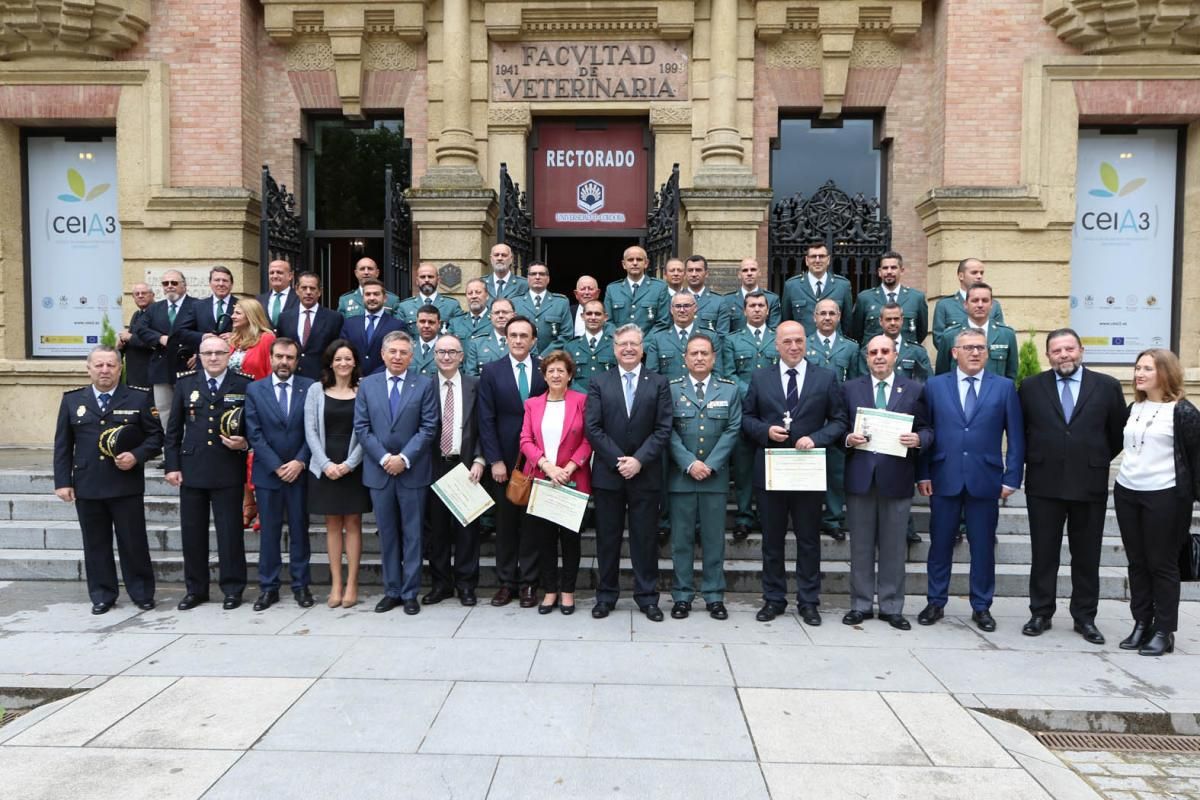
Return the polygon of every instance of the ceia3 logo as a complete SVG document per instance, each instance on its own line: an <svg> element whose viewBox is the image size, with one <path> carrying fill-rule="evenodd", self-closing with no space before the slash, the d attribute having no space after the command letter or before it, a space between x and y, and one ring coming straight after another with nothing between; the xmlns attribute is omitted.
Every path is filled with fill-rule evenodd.
<svg viewBox="0 0 1200 800"><path fill-rule="evenodd" d="M1112 210L1089 210L1080 216L1079 223L1085 231L1107 231L1120 234L1125 232L1144 233L1149 231L1154 227L1153 210L1127 208ZM1117 169L1110 162L1101 162L1099 169L1101 183L1104 188L1091 189L1088 193L1091 197L1104 198L1121 198L1129 196L1144 186L1148 182L1146 178L1135 178L1122 185Z"/></svg>
<svg viewBox="0 0 1200 800"><path fill-rule="evenodd" d="M58 194L58 199L65 202L89 202L102 195L110 188L110 184L98 184L87 191L85 178L74 168L67 168L67 181L71 194Z"/></svg>
<svg viewBox="0 0 1200 800"><path fill-rule="evenodd" d="M117 232L117 223L115 217L110 215L102 216L96 213L85 213L79 214L59 215L47 219L48 235L80 235L88 237L102 237ZM111 188L109 183L97 184L89 189L83 175L74 168L68 168L66 176L69 192L56 195L59 201L70 203L88 203L105 194Z"/></svg>
<svg viewBox="0 0 1200 800"><path fill-rule="evenodd" d="M605 190L603 185L592 178L577 186L577 195L576 202L578 207L586 213L593 214L602 209L605 205L604 194Z"/></svg>

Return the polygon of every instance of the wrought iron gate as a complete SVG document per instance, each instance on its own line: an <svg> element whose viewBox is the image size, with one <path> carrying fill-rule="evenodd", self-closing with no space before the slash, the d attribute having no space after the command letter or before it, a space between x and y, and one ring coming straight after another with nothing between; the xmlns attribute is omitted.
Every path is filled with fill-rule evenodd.
<svg viewBox="0 0 1200 800"><path fill-rule="evenodd" d="M302 219L296 211L296 199L294 193L288 191L286 185L279 185L271 175L268 166L264 164L262 168L261 193L260 242L260 291L268 292L267 267L271 260L284 259L291 263L294 273L304 270L304 236Z"/></svg>
<svg viewBox="0 0 1200 800"><path fill-rule="evenodd" d="M412 215L404 194L411 180L411 161L409 157L396 171L390 163L385 168L385 186L383 246L384 271L383 276L386 287L402 298L410 297L412 288L411 265L412 237Z"/></svg>
<svg viewBox="0 0 1200 800"><path fill-rule="evenodd" d="M800 273L804 266L804 253L808 243L825 242L831 256L830 270L849 278L855 294L874 285L879 258L891 248L892 221L882 212L878 198L866 199L861 193L852 198L829 180L808 199L798 193L772 206L769 224L769 277L771 289L780 293L787 278Z"/></svg>
<svg viewBox="0 0 1200 800"><path fill-rule="evenodd" d="M678 225L680 205L679 174L679 163L674 163L671 176L654 196L653 207L647 218L647 234L643 241L643 245L648 257L648 273L652 276L659 275L667 260L678 257Z"/></svg>
<svg viewBox="0 0 1200 800"><path fill-rule="evenodd" d="M513 268L519 276L524 274L527 266L534 258L534 246L531 214L526 193L521 191L518 185L511 180L506 163L500 163L500 190L497 241L509 245L513 254Z"/></svg>

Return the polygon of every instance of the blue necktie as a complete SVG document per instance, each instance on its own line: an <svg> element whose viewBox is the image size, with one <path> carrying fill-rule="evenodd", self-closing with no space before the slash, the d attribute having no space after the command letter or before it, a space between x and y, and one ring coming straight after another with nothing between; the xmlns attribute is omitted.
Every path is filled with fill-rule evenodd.
<svg viewBox="0 0 1200 800"><path fill-rule="evenodd" d="M209 378L208 383L210 394L216 395L218 388L217 382L215 378Z"/></svg>
<svg viewBox="0 0 1200 800"><path fill-rule="evenodd" d="M1066 422L1069 423L1073 414L1074 406L1074 399L1070 387L1071 378L1062 378L1061 400L1064 417Z"/></svg>
<svg viewBox="0 0 1200 800"><path fill-rule="evenodd" d="M288 384L284 382L277 383L278 399L282 415L286 419L288 415L288 401L287 394Z"/></svg>
<svg viewBox="0 0 1200 800"><path fill-rule="evenodd" d="M624 377L626 383L625 390L625 402L627 415L631 415L632 406L634 401L634 387L633 382L634 374L630 372L625 372Z"/></svg>
<svg viewBox="0 0 1200 800"><path fill-rule="evenodd" d="M966 379L968 383L968 388L964 402L964 415L969 420L972 418L975 411L978 399L975 384L978 378L974 376L968 376Z"/></svg>
<svg viewBox="0 0 1200 800"><path fill-rule="evenodd" d="M368 316L368 319L366 331L366 342L369 344L373 338L378 317L373 314Z"/></svg>
<svg viewBox="0 0 1200 800"><path fill-rule="evenodd" d="M389 395L390 412L393 421L398 413L400 403L402 378L397 376L391 377L392 385Z"/></svg>
<svg viewBox="0 0 1200 800"><path fill-rule="evenodd" d="M107 412L108 405L111 399L111 394L106 392L99 395L100 409L101 415Z"/></svg>
<svg viewBox="0 0 1200 800"><path fill-rule="evenodd" d="M788 380L785 403L786 403L786 411L790 412L796 410L798 406L798 392L797 379L798 371L794 368L790 368L785 372L788 376Z"/></svg>

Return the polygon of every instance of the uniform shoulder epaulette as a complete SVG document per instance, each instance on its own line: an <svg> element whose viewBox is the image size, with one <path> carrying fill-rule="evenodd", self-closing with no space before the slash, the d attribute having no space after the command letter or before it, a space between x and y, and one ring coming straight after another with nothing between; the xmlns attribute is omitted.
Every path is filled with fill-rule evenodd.
<svg viewBox="0 0 1200 800"><path fill-rule="evenodd" d="M90 387L90 385L84 385L65 390L63 393L65 395L86 389Z"/></svg>
<svg viewBox="0 0 1200 800"><path fill-rule="evenodd" d="M832 279L835 283L840 281L848 284L850 280L843 275L835 273L832 273Z"/></svg>
<svg viewBox="0 0 1200 800"><path fill-rule="evenodd" d="M176 379L180 378L187 377L197 374L198 370L189 370L176 373Z"/></svg>
<svg viewBox="0 0 1200 800"><path fill-rule="evenodd" d="M233 372L237 375L245 378L250 381L254 381L255 380L254 376L244 372L238 369L234 369Z"/></svg>
<svg viewBox="0 0 1200 800"><path fill-rule="evenodd" d="M550 291L549 294L552 297L562 298L562 299L566 300L568 299L565 294Z"/></svg>
<svg viewBox="0 0 1200 800"><path fill-rule="evenodd" d="M727 378L721 377L717 377L715 382L719 383L731 385L736 385L735 382Z"/></svg>
<svg viewBox="0 0 1200 800"><path fill-rule="evenodd" d="M685 380L683 376L679 376L681 377L674 378L670 380L670 384L683 384Z"/></svg>
<svg viewBox="0 0 1200 800"><path fill-rule="evenodd" d="M146 387L129 384L126 384L127 388L136 390L141 392L148 393L152 391L152 387Z"/></svg>
<svg viewBox="0 0 1200 800"><path fill-rule="evenodd" d="M841 335L841 338L845 339L848 342L854 345L859 346L860 343L855 339L849 336Z"/></svg>
<svg viewBox="0 0 1200 800"><path fill-rule="evenodd" d="M1013 328L1005 323L996 321L990 319L989 324L998 328L1010 330L1014 330Z"/></svg>

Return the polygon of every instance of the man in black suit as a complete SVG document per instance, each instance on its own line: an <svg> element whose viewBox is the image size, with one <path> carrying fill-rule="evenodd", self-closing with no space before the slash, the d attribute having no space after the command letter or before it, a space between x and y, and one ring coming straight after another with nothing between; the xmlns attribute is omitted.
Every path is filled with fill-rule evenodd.
<svg viewBox="0 0 1200 800"><path fill-rule="evenodd" d="M604 618L614 609L619 593L619 564L622 533L628 520L630 556L634 573L634 600L649 620L659 622L664 618L659 606L656 528L664 488L663 463L670 439L673 421L672 396L668 379L642 366L643 336L639 324L627 322L616 330L613 344L618 365L593 377L589 385L585 412L587 436L594 453L592 476L596 518L598 583L593 618Z"/></svg>
<svg viewBox="0 0 1200 800"><path fill-rule="evenodd" d="M468 469L472 482L478 483L483 476L485 463L480 446L476 408L479 379L465 375L461 370L464 354L462 341L452 335L443 335L437 339L434 352L437 367L434 376L438 390L439 427L433 457L435 483L460 463ZM424 605L435 604L457 594L463 606L473 606L477 604L476 591L479 575L479 525L477 519L465 526L459 524L438 497L429 493L425 547L432 580L432 590L421 598Z"/></svg>
<svg viewBox="0 0 1200 800"><path fill-rule="evenodd" d="M1121 451L1127 410L1121 385L1116 379L1082 367L1084 350L1076 331L1066 328L1049 332L1045 347L1051 369L1024 380L1018 392L1024 419L1026 455L1026 494L1031 536L1030 608L1032 616L1021 632L1034 637L1049 629L1055 609L1056 587L1064 522L1066 526L1071 559L1072 592L1070 609L1075 631L1091 644L1104 644L1105 639L1094 623L1098 605L1100 557L1108 491L1110 461Z"/></svg>
<svg viewBox="0 0 1200 800"><path fill-rule="evenodd" d="M318 381L321 377L321 365L323 353L330 343L339 337L344 321L340 313L324 307L320 304L321 290L320 277L315 273L306 271L299 274L296 290L299 301L296 305L283 311L276 326L277 335L294 339L301 346L297 374Z"/></svg>
<svg viewBox="0 0 1200 800"><path fill-rule="evenodd" d="M360 287L363 298L364 314L347 318L342 326L340 337L349 340L354 347L359 358L360 373L362 377L382 371L385 367L381 352L383 338L392 331L406 331L407 326L384 309L386 298L386 291L382 282L376 279L365 279Z"/></svg>
<svg viewBox="0 0 1200 800"><path fill-rule="evenodd" d="M776 330L776 346L780 358L778 366L761 368L753 374L743 406L742 429L756 447L754 485L758 493L763 533L763 606L757 614L758 621L769 622L785 611L787 586L784 546L789 516L796 539L797 553L797 601L801 618L809 625L820 625L819 601L820 581L820 553L819 528L824 491L766 491L764 449L769 448L794 448L798 450L839 447L847 429L847 414L834 372L806 362L806 339L804 326L796 321L782 322Z"/></svg>
<svg viewBox="0 0 1200 800"><path fill-rule="evenodd" d="M200 341L206 333L224 334L232 330L231 313L237 297L232 293L233 285L233 277L231 272L226 266L216 265L209 272L210 299L196 302L196 332L189 342L191 349L198 351Z"/></svg>
<svg viewBox="0 0 1200 800"><path fill-rule="evenodd" d="M257 299L267 314L272 326L277 326L281 315L285 311L295 308L300 303L297 294L292 288L293 276L292 267L288 261L280 259L271 262L268 266L268 279L269 291L258 295Z"/></svg>
<svg viewBox="0 0 1200 800"><path fill-rule="evenodd" d="M154 608L155 581L147 540L144 499L144 463L162 450L163 433L147 390L120 384L120 360L116 349L102 344L92 349L86 361L90 384L64 393L59 411L54 442L54 483L56 497L75 505L83 540L85 573L94 616L104 614L115 605L118 595L117 571L113 556L113 538L115 534L126 591L137 606L145 611ZM99 449L100 435L118 426L131 426L140 432L140 444L130 444L126 450L118 439L118 451L109 457Z"/></svg>
<svg viewBox="0 0 1200 800"><path fill-rule="evenodd" d="M509 475L515 469L519 450L519 441L524 415L524 401L547 390L536 356L530 354L536 344L536 329L527 317L516 315L508 321L505 330L508 355L484 365L480 374L477 399L479 436L484 458L490 466L493 497L496 503L496 569L500 587L491 600L493 606L506 606L518 591L521 608L531 608L537 603L536 592L539 547L531 527L523 524L525 509L511 503L505 495Z"/></svg>
<svg viewBox="0 0 1200 800"><path fill-rule="evenodd" d="M167 270L162 277L164 299L156 302L138 319L133 331L134 337L152 350L148 366L148 376L153 389L154 404L162 416L162 424L167 425L173 400L173 389L177 374L189 368L188 363L194 355L194 349L196 326L195 299L187 295L186 279L179 270Z"/></svg>
<svg viewBox="0 0 1200 800"><path fill-rule="evenodd" d="M131 385L145 387L151 386L148 371L149 360L153 350L133 335L133 330L139 320L153 302L153 290L145 283L135 283L131 289L131 295L136 307L127 327L118 334L117 346L124 356L125 367L124 374L126 383Z"/></svg>

